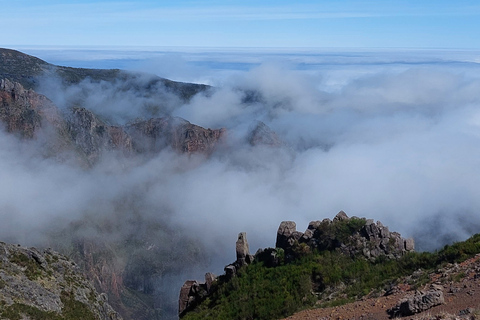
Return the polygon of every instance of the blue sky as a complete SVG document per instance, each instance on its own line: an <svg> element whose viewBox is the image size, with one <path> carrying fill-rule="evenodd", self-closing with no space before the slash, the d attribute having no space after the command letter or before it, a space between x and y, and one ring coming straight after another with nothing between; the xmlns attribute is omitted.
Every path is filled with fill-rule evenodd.
<svg viewBox="0 0 480 320"><path fill-rule="evenodd" d="M0 46L35 45L86 46L150 46L213 47L283 47L378 48L480 48L480 4L475 1L390 1L386 0L360 1L341 0L329 1L219 1L91 1L87 0L65 1L10 1L0 0L2 25L9 27L0 34Z"/></svg>

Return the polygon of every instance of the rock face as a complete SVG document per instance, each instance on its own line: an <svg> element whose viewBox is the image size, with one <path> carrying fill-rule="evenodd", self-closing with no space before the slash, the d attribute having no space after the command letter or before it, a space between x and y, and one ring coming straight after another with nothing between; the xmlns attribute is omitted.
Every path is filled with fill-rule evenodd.
<svg viewBox="0 0 480 320"><path fill-rule="evenodd" d="M194 125L184 119L178 118L167 117L145 120L141 120L127 125L125 129L133 140L134 149L139 152L158 152L166 147L170 147L179 152L191 153L198 152L209 154L212 152L219 141L225 134L225 129L216 129L218 130L207 129Z"/></svg>
<svg viewBox="0 0 480 320"><path fill-rule="evenodd" d="M416 291L414 295L401 300L397 305L387 311L391 318L410 316L424 311L441 304L445 303L443 291L443 287L438 285L432 284L427 291Z"/></svg>
<svg viewBox="0 0 480 320"><path fill-rule="evenodd" d="M93 164L100 158L102 152L107 151L113 151L117 150L128 154L133 151L133 145L131 137L120 127L109 125L102 121L90 111L84 108L72 108L71 113L68 117L68 131L75 146L84 154L87 159L88 163Z"/></svg>
<svg viewBox="0 0 480 320"><path fill-rule="evenodd" d="M48 250L41 252L33 248L25 248L0 242L0 318L14 319L36 319L40 316L45 319L94 319L117 320L121 319L117 312L108 304L106 295L98 293L90 282L86 280L80 272L78 267L71 261L55 252Z"/></svg>
<svg viewBox="0 0 480 320"><path fill-rule="evenodd" d="M21 84L12 82L4 78L0 83L0 121L8 132L25 139L34 139L43 134L50 151L44 154L58 154L64 151L76 153L79 160L89 165L95 164L101 157L102 153L109 151L118 151L127 155L142 154L155 154L167 148L180 153L200 153L208 155L212 153L225 135L225 129L205 129L180 118L165 117L146 120L139 120L124 126L114 126L106 123L90 111L84 108L78 107L71 108L66 114L60 112L56 106L47 98L31 90L26 90Z"/></svg>
<svg viewBox="0 0 480 320"><path fill-rule="evenodd" d="M26 90L21 84L5 79L0 79L0 121L4 123L6 131L18 135L23 138L33 138L37 136L41 127L49 124L58 128L62 125L63 120L58 110L52 102L44 96L36 93L32 90Z"/></svg>

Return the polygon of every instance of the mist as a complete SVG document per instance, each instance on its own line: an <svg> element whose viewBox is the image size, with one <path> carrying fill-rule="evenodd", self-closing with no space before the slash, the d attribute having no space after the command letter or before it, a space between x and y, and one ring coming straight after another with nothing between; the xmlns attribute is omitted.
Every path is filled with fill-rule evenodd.
<svg viewBox="0 0 480 320"><path fill-rule="evenodd" d="M56 79L45 81L39 89L61 109L79 103L113 124L123 124L138 117L177 116L206 128L227 128L227 137L211 156L181 155L167 149L149 158L122 158L106 152L93 168L86 169L39 155L37 141L21 141L1 130L0 137L0 205L2 221L0 235L2 240L30 245L53 246L51 233L63 229L79 237L120 242L128 238L142 239L142 244L157 244L168 239L169 249L161 252L174 262L161 277L169 285L159 284L159 292L179 287L188 278L201 278L205 272L222 273L225 265L235 260L235 243L238 232L246 232L252 253L261 248L274 246L277 228L282 220L296 220L298 230L304 231L310 221L333 217L342 209L350 216L373 218L406 237L415 238L417 250L435 250L450 242L464 239L480 231L480 195L478 189L480 178L480 67L473 61L453 61L453 57L408 61L383 53L370 64L367 58L351 60L341 56L326 61L317 59L307 69L281 56L269 62L253 60L254 66L248 70L215 71L202 77L215 86L206 94L198 94L188 102L183 102L159 88L162 99L135 95L125 84L97 83L88 80L64 90ZM259 120L275 131L284 144L278 147L248 144L248 135ZM188 78L188 57L169 60L179 64L183 78ZM189 257L185 250L192 242L197 245L197 254ZM200 79L200 69L193 68L192 78ZM169 298L174 304L178 292L170 290ZM88 221L79 227L71 228L77 221Z"/></svg>

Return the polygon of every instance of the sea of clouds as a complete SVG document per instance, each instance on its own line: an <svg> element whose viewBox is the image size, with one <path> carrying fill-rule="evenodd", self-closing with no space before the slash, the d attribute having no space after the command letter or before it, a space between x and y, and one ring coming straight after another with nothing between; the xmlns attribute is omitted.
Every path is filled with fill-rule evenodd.
<svg viewBox="0 0 480 320"><path fill-rule="evenodd" d="M128 195L137 195L128 207L145 220L160 222L203 245L209 258L211 270L192 268L192 277L199 277L208 270L220 274L224 265L235 260L234 243L239 232L246 232L252 253L259 248L274 246L277 227L283 219L296 221L298 230L304 231L310 221L333 217L342 209L349 215L376 219L406 237L413 237L419 250L433 250L453 241L462 240L480 231L480 53L472 51L450 51L380 50L376 51L292 50L182 50L73 49L61 51L42 48L26 48L24 51L52 63L77 67L116 68L148 72L176 80L213 85L208 94L199 94L187 103L174 102L165 112L204 127L227 129L227 139L210 157L178 155L167 150L150 159L134 163L106 155L93 169L86 170L36 156L27 143L21 144L14 138L4 133L0 134L0 183L1 235L30 245L52 223L68 223L87 214L99 219L108 219L118 212L118 202ZM98 86L86 81L69 92L59 92L54 85L44 87L43 92L61 108L79 89L96 95L90 106L99 113L112 114L111 120L149 116L135 106L145 98L128 96L128 91L117 95L115 85ZM285 145L279 148L248 145L247 136L259 120L274 130ZM117 230L129 233L129 224Z"/></svg>

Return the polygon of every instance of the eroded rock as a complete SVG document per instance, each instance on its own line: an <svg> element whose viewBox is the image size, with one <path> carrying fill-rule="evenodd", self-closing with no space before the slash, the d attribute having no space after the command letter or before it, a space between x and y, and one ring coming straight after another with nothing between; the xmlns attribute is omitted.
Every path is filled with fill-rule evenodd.
<svg viewBox="0 0 480 320"><path fill-rule="evenodd" d="M439 285L431 284L428 290L424 291L416 291L414 295L403 299L399 301L397 305L387 310L387 312L391 318L409 316L425 311L433 307L444 303L443 287Z"/></svg>
<svg viewBox="0 0 480 320"><path fill-rule="evenodd" d="M17 245L13 245L0 242L0 319L3 312L14 312L19 305L29 306L40 317L47 317L51 312L59 316L64 316L66 303L76 308L68 312L77 312L96 319L113 320L122 319L120 315L109 305L105 294L99 294L94 287L82 274L77 265L63 256L51 250L40 251L34 248L25 248Z"/></svg>

